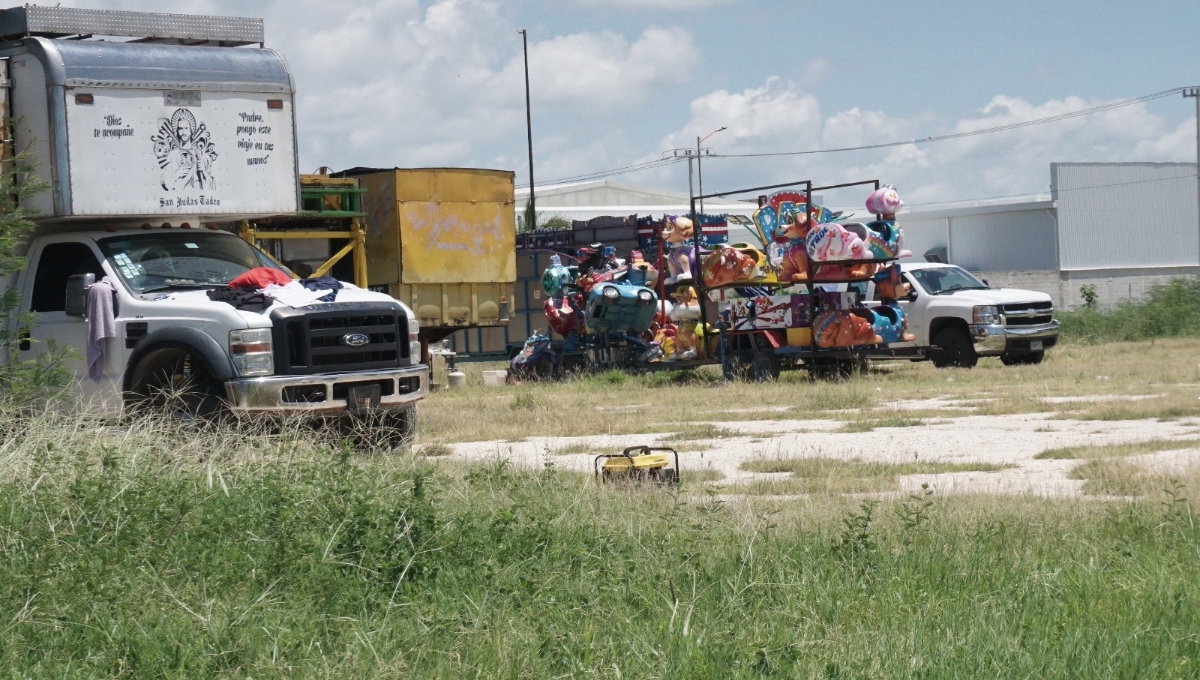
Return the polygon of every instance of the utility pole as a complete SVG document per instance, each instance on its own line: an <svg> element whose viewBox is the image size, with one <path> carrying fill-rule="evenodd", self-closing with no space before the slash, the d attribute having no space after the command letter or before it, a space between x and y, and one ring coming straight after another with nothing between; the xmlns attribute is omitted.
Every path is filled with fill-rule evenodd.
<svg viewBox="0 0 1200 680"><path fill-rule="evenodd" d="M703 188L701 162L701 146L702 142L719 132L726 130L728 128L724 126L702 137L697 136L696 158L697 168L697 173L699 185L699 195L703 197ZM700 199L699 211L703 214L703 198Z"/></svg>
<svg viewBox="0 0 1200 680"><path fill-rule="evenodd" d="M527 120L527 134L529 169L529 208L527 215L531 224L526 225L527 230L532 231L536 226L536 212L534 178L534 159L533 155L529 73L527 39L527 31L523 29L518 32L522 35L524 59Z"/></svg>
<svg viewBox="0 0 1200 680"><path fill-rule="evenodd" d="M1187 87L1183 89L1183 96L1186 98L1194 98L1196 101L1197 147L1197 202L1198 212L1200 212L1200 87Z"/></svg>

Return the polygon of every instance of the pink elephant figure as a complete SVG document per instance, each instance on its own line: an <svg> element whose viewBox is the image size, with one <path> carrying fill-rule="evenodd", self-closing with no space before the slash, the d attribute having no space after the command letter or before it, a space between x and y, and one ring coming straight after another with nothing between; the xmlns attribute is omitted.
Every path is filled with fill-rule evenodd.
<svg viewBox="0 0 1200 680"><path fill-rule="evenodd" d="M894 186L888 185L884 185L870 194L866 200L865 204L868 211L872 213L888 216L894 216L904 204Z"/></svg>
<svg viewBox="0 0 1200 680"><path fill-rule="evenodd" d="M809 258L816 262L874 259L868 244L870 232L864 225L857 223L827 223L818 225L811 230L806 240L806 246Z"/></svg>

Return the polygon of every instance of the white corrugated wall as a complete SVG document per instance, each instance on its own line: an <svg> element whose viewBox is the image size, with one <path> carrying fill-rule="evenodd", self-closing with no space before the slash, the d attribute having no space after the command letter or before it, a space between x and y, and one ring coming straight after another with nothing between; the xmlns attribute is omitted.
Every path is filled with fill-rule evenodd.
<svg viewBox="0 0 1200 680"><path fill-rule="evenodd" d="M1059 264L1061 270L1116 269L1200 265L1200 215L1198 211L1196 165L1185 163L1053 163L1051 167L1052 190L1058 206Z"/></svg>

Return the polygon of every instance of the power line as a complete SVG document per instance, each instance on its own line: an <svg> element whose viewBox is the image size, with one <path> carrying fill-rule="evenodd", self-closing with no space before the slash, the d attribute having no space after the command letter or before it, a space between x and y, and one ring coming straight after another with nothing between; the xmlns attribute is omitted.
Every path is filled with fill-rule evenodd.
<svg viewBox="0 0 1200 680"><path fill-rule="evenodd" d="M606 177L639 172L669 165L687 160L687 157L667 157L623 167L578 175L544 181L543 186L554 184L587 181ZM517 185L517 188L528 188L528 185Z"/></svg>
<svg viewBox="0 0 1200 680"><path fill-rule="evenodd" d="M796 151L731 154L721 154L713 153L706 156L712 158L751 158L801 156L889 148L966 138L1051 123L1113 110L1166 97L1183 91L1182 86L1151 94L1051 116L977 130L899 141L859 146ZM639 172L669 165L687 160L686 156L664 158L606 170L549 180L545 184L552 184L587 181L608 177ZM528 188L528 185L517 185L517 188Z"/></svg>
<svg viewBox="0 0 1200 680"><path fill-rule="evenodd" d="M1034 126L1098 113L1158 99L1181 92L1184 88L1178 87L1160 92L1135 98L1113 102L1089 108L1026 121L972 131L900 141L851 147L799 151L734 154L711 154L712 157L735 158L795 156L878 149L964 138Z"/></svg>

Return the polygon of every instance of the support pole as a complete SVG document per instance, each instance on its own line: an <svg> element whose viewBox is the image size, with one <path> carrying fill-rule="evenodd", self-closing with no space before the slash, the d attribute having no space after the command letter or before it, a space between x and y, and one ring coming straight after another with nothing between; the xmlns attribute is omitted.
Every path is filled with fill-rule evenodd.
<svg viewBox="0 0 1200 680"><path fill-rule="evenodd" d="M529 214L535 224L526 224L526 231L533 231L536 226L536 212L534 178L534 162L532 140L531 108L527 40L527 31L523 29L518 32L522 35L523 45L525 77L527 120L527 134L529 169L529 187L530 191L529 200Z"/></svg>

